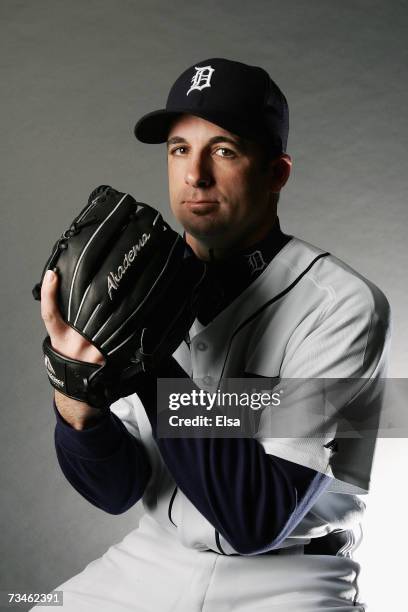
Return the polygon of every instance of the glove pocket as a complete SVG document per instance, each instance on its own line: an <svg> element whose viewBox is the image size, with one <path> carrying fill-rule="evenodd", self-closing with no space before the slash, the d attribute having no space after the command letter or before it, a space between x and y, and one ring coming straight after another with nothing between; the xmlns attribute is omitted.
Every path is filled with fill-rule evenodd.
<svg viewBox="0 0 408 612"><path fill-rule="evenodd" d="M85 291L73 326L97 346L105 356L133 334L141 332L146 315L152 308L151 301L157 293L156 287L160 282L160 278L166 278L166 269L175 243L182 239L171 229L164 231L160 214L156 210L153 218L150 212L144 211L129 220L115 243L106 248L98 268Z"/></svg>

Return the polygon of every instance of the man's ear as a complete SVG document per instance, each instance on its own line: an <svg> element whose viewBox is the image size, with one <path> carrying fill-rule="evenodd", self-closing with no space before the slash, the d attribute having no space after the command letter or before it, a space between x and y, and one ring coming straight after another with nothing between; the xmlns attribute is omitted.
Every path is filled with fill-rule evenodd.
<svg viewBox="0 0 408 612"><path fill-rule="evenodd" d="M292 161L290 155L283 153L277 157L270 160L269 162L270 184L270 188L272 193L279 193L286 183L290 175L292 165Z"/></svg>

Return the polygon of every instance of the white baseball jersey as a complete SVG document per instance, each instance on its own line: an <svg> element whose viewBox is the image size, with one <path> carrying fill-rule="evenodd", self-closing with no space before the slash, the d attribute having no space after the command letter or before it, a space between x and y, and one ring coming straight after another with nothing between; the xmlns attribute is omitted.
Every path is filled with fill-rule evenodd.
<svg viewBox="0 0 408 612"><path fill-rule="evenodd" d="M282 410L262 418L257 438L267 453L313 469L332 477L331 484L299 523L291 526L278 546L282 553L275 555L238 556L230 545L214 528L177 487L157 448L145 410L136 394L117 401L111 408L130 432L145 445L152 468L152 475L142 498L146 513L137 529L82 572L63 585L69 610L121 612L125 610L236 611L284 610L294 612L365 609L359 600L356 580L359 568L351 555L360 538L360 523L364 507L359 495L368 491L375 441L338 437L338 423L345 405L348 424L355 429L378 408L378 382L385 377L390 335L390 311L387 299L376 286L335 257L293 236L250 286L205 327L195 320L190 332L190 346L183 342L173 356L189 375L212 390L222 378L263 377L280 379L287 393ZM352 390L345 393L343 406L312 393L302 393L303 387L288 383L302 379L355 379ZM305 548L312 540L334 532L345 534L343 546L332 555L304 555ZM302 424L291 436L287 428L294 423ZM115 598L109 593L119 583L121 591ZM323 411L316 403L328 402Z"/></svg>
<svg viewBox="0 0 408 612"><path fill-rule="evenodd" d="M251 375L283 379L354 379L353 398L346 398L358 423L372 405L371 397L378 388L378 381L385 377L390 335L389 305L383 293L374 285L335 257L297 238L293 238L274 258L261 275L236 299L204 328L196 319L190 332L191 348L183 342L173 356L189 375L212 390L222 376L233 378ZM306 396L297 393L297 386L288 384L288 389L294 396L285 400L285 411L303 412L302 423L311 427L300 437L262 437L262 428L258 438L266 452L334 477L332 484L319 503L334 509L333 499L338 499L340 514L350 516L344 504L360 509L362 505L352 495L368 492L374 444L364 443L365 455L361 456L359 444L354 438L338 439L338 452L334 455L325 445L335 437L332 420L327 423L327 430L319 423L321 435L316 435L316 395ZM175 484L163 465L151 435L150 423L137 396L133 395L114 403L112 409L123 421L131 433L141 439L148 450L154 472L143 500L147 511L161 524L175 533L185 545L219 551L214 541L214 530L178 491L173 500ZM310 538L310 516L304 534L299 524L295 534ZM329 516L324 512L325 520L318 533L327 533L330 528ZM266 424L269 435L273 430L273 415ZM340 526L337 509L335 529ZM282 432L282 423L277 421L277 430ZM224 540L223 549L228 551L228 545ZM172 521L168 518L170 503Z"/></svg>

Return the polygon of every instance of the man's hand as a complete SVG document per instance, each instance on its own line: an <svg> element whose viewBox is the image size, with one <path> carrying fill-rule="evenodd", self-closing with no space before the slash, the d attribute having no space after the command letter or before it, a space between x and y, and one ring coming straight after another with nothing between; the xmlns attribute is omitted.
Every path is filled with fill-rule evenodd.
<svg viewBox="0 0 408 612"><path fill-rule="evenodd" d="M41 315L51 341L52 347L63 356L90 363L103 364L104 358L100 351L80 334L64 322L58 308L57 301L58 278L56 273L50 270L45 275L41 290ZM103 415L101 411L85 403L67 397L56 390L55 395L55 403L61 415L73 428L80 430L92 425Z"/></svg>

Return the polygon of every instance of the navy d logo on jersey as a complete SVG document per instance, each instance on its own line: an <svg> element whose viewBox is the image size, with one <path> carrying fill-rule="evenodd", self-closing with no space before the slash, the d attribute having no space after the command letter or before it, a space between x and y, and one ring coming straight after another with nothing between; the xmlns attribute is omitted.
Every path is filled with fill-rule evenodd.
<svg viewBox="0 0 408 612"><path fill-rule="evenodd" d="M205 66L203 67L195 67L196 72L194 76L193 76L191 80L192 84L186 95L189 95L190 92L194 90L201 90L207 87L211 87L211 80L214 70L211 66Z"/></svg>
<svg viewBox="0 0 408 612"><path fill-rule="evenodd" d="M267 265L260 250L257 250L247 256L248 262L249 267L251 272L251 275L259 271L263 270L266 266Z"/></svg>

